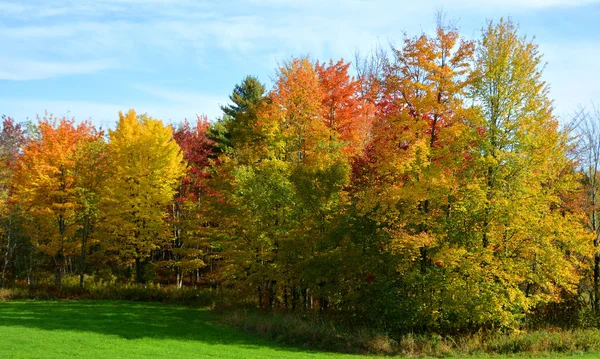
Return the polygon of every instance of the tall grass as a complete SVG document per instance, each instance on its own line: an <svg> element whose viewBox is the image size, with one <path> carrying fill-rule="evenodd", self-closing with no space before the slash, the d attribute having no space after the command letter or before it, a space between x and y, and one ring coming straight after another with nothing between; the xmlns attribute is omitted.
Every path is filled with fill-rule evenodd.
<svg viewBox="0 0 600 359"><path fill-rule="evenodd" d="M6 289L0 289L0 301L26 299L41 300L70 299L93 300L121 300L151 302L173 303L182 305L213 306L218 294L209 290L198 288L178 288L171 286L127 284L95 282L87 284L84 288L67 283L61 287L45 284L41 284L34 288L25 286Z"/></svg>
<svg viewBox="0 0 600 359"><path fill-rule="evenodd" d="M396 335L367 328L355 328L328 321L316 316L304 316L293 314L269 313L245 310L236 310L222 313L223 322L248 332L256 334L281 343L311 348L338 352L368 354L402 355L408 357L436 357L491 354L510 354L525 353L529 354L568 353L600 351L600 330L594 329L564 330L560 329L506 334L498 333L477 333L469 335L451 336L442 336L434 334L412 334Z"/></svg>

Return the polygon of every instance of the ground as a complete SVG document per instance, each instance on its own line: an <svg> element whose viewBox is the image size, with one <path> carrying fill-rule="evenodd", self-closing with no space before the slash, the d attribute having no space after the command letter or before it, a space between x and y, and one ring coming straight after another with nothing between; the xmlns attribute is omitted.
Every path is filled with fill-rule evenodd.
<svg viewBox="0 0 600 359"><path fill-rule="evenodd" d="M340 354L310 351L305 349L282 346L241 332L218 323L215 314L206 309L184 307L172 305L110 301L19 301L0 303L0 358L101 358L105 359L132 358L322 358L374 358ZM600 354L583 354L575 357L583 359L599 358Z"/></svg>

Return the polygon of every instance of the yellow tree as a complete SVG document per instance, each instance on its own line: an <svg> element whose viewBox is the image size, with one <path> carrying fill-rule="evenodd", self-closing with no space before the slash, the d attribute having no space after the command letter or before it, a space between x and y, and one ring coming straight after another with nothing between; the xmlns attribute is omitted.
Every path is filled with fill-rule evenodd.
<svg viewBox="0 0 600 359"><path fill-rule="evenodd" d="M119 112L119 121L115 130L109 132L108 154L111 168L111 175L104 188L102 202L102 226L110 238L105 247L117 254L124 263L135 261L137 283L143 283L143 263L152 251L168 241L169 227L166 222L167 208L173 201L179 179L184 175L186 167L183 162L183 156L177 144L173 139L172 129L161 122L146 115L137 116L133 109L125 114Z"/></svg>
<svg viewBox="0 0 600 359"><path fill-rule="evenodd" d="M463 102L470 79L469 75L474 47L472 43L460 39L456 30L446 28L440 24L434 37L423 35L405 40L403 48L393 48L393 58L384 66L383 95L380 104L382 116L374 125L375 149L379 158L378 171L384 178L390 192L387 200L400 201L413 208L422 218L413 232L417 234L430 232L426 223L434 211L443 211L447 203L449 191L454 187L455 175L464 159L465 142L463 138L469 130L468 113L463 107ZM426 256L427 239L422 238L422 255Z"/></svg>
<svg viewBox="0 0 600 359"><path fill-rule="evenodd" d="M80 207L79 196L80 187L75 174L77 163L77 153L86 143L96 140L98 135L88 121L75 125L74 120L63 119L57 120L51 116L39 120L35 133L24 148L15 172L15 197L32 219L30 236L41 251L54 259L56 272L56 285L61 285L61 274L67 258L77 254L78 244L74 239L79 226L77 214Z"/></svg>
<svg viewBox="0 0 600 359"><path fill-rule="evenodd" d="M479 143L481 156L476 164L481 169L479 179L472 179L481 187L482 201L481 212L474 228L478 230L482 251L479 256L478 274L480 278L486 278L488 288L497 287L488 304L504 312L499 325L515 325L515 320L539 304L560 301L562 294L574 292L580 277L577 258L588 251L585 246L587 238L582 227L583 220L578 212L568 209L562 198L578 190L578 182L572 171L574 165L567 156L569 147L566 133L560 130L558 121L552 113L552 105L548 95L548 87L542 79L542 58L536 45L530 40L518 35L518 28L510 21L501 20L497 23L490 22L484 30L477 51L477 78L473 87L473 96L483 117L481 139Z"/></svg>

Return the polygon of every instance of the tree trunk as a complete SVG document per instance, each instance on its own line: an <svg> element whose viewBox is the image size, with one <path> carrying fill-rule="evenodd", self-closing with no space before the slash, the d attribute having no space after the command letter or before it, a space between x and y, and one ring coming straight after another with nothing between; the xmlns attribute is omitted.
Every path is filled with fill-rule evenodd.
<svg viewBox="0 0 600 359"><path fill-rule="evenodd" d="M7 250L6 256L4 260L3 268L1 277L0 282L0 288L4 288L5 284L5 280L6 274L7 269L9 260L8 257L8 252Z"/></svg>
<svg viewBox="0 0 600 359"><path fill-rule="evenodd" d="M143 281L142 264L141 260L138 256L135 260L136 268L136 282L139 284L143 284Z"/></svg>
<svg viewBox="0 0 600 359"><path fill-rule="evenodd" d="M320 312L324 313L327 311L328 305L328 301L326 296L321 295L319 298L319 302L320 308L319 307Z"/></svg>
<svg viewBox="0 0 600 359"><path fill-rule="evenodd" d="M56 287L61 287L61 279L62 273L61 269L64 264L64 258L61 252L55 256L56 269L55 282Z"/></svg>
<svg viewBox="0 0 600 359"><path fill-rule="evenodd" d="M183 278L183 274L181 273L181 269L180 267L176 267L176 275L177 287L178 289L182 288Z"/></svg>
<svg viewBox="0 0 600 359"><path fill-rule="evenodd" d="M298 288L294 285L292 285L290 289L291 293L291 311L295 311L295 308L296 310L299 295L298 294Z"/></svg>
<svg viewBox="0 0 600 359"><path fill-rule="evenodd" d="M268 304L268 308L271 309L274 307L275 299L275 287L276 281L273 281L271 280L267 282Z"/></svg>
<svg viewBox="0 0 600 359"><path fill-rule="evenodd" d="M303 307L304 311L307 311L308 309L308 299L309 301L308 294L308 290L307 288L303 288L302 292L303 300Z"/></svg>
<svg viewBox="0 0 600 359"><path fill-rule="evenodd" d="M56 270L55 280L55 284L57 287L61 287L61 268L59 265Z"/></svg>
<svg viewBox="0 0 600 359"><path fill-rule="evenodd" d="M594 257L593 283L594 287L594 308L596 313L600 313L600 253L596 253ZM598 236L595 237L594 243L594 247L597 252L600 242Z"/></svg>
<svg viewBox="0 0 600 359"><path fill-rule="evenodd" d="M263 303L262 286L262 282L258 287L258 307L261 308L263 307Z"/></svg>
<svg viewBox="0 0 600 359"><path fill-rule="evenodd" d="M86 248L89 232L89 219L84 215L83 224L82 242L81 249L81 253L79 270L80 278L80 288L83 288L84 284L84 278L86 267L86 258L87 248Z"/></svg>
<svg viewBox="0 0 600 359"><path fill-rule="evenodd" d="M5 284L6 273L7 271L9 261L12 253L11 248L11 236L12 238L11 231L11 222L13 222L9 219L7 231L7 248L5 254L3 267L2 274L0 281L0 288L4 288Z"/></svg>
<svg viewBox="0 0 600 359"><path fill-rule="evenodd" d="M10 252L11 251L7 250L6 255L4 259L4 261L2 273L0 281L0 288L4 288L7 269L9 261L9 254Z"/></svg>
<svg viewBox="0 0 600 359"><path fill-rule="evenodd" d="M33 275L31 283L34 290L35 290L37 286L37 282L39 265L39 261L37 258L37 254L36 257L34 261Z"/></svg>
<svg viewBox="0 0 600 359"><path fill-rule="evenodd" d="M82 246L80 262L79 275L80 279L79 284L80 288L83 288L84 286L85 264L86 250L85 248L86 244L86 240L82 240Z"/></svg>

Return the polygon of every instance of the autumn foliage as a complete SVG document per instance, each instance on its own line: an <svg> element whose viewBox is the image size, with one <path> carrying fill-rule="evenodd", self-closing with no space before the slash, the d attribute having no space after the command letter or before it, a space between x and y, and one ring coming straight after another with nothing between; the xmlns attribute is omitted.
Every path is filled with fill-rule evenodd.
<svg viewBox="0 0 600 359"><path fill-rule="evenodd" d="M267 309L329 313L392 331L456 333L483 330L517 330L535 322L547 322L589 309L598 315L600 268L597 250L597 169L581 168L569 129L559 126L542 75L543 61L534 42L519 35L513 22L489 22L478 41L464 40L455 28L439 23L434 33L405 38L401 44L354 65L343 60L322 62L305 57L289 59L278 67L270 90L250 75L235 87L221 118L210 123L205 116L173 126L133 110L119 114L117 125L106 134L87 123L48 116L29 126L27 133L10 119L4 120L0 153L0 245L3 283L26 282L33 286L51 272L57 286L65 276L78 276L81 287L89 280L171 284L230 290L241 301Z"/></svg>

